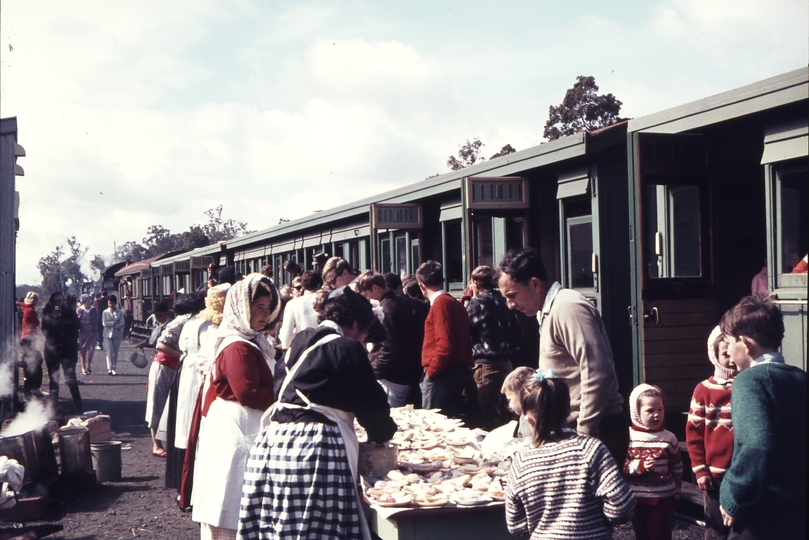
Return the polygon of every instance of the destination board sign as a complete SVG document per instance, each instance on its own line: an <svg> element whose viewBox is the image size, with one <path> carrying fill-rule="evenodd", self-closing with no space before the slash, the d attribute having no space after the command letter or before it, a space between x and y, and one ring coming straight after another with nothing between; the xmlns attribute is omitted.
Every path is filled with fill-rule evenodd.
<svg viewBox="0 0 809 540"><path fill-rule="evenodd" d="M422 208L420 204L410 203L405 203L401 204L371 204L371 212L374 222L374 227L378 229L405 229L420 228L423 226L422 217Z"/></svg>
<svg viewBox="0 0 809 540"><path fill-rule="evenodd" d="M520 177L466 177L467 204L469 209L494 209L527 208L529 204L527 179Z"/></svg>

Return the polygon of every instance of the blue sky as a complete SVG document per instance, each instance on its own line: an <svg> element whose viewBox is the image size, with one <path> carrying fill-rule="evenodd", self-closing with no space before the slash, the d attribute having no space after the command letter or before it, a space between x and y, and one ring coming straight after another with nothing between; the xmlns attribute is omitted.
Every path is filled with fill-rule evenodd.
<svg viewBox="0 0 809 540"><path fill-rule="evenodd" d="M507 143L520 150L540 144L549 105L558 105L577 75L594 75L602 93L611 92L623 102L622 116L639 117L805 66L809 58L809 11L804 0L748 1L679 0L552 2L543 1L375 2L164 1L160 2L3 0L0 10L0 117L17 116L25 176L16 178L21 198L17 282L38 282L37 260L73 234L92 254L111 255L114 241L141 240L150 224L162 224L177 233L205 220L203 211L223 203L226 216L242 220L257 229L417 181L447 171L446 160L467 138L480 137L489 156Z"/></svg>

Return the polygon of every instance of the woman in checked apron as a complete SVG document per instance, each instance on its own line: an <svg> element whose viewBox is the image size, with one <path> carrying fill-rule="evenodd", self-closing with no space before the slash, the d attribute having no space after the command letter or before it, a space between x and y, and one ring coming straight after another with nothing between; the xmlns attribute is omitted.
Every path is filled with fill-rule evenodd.
<svg viewBox="0 0 809 540"><path fill-rule="evenodd" d="M278 400L262 419L263 429L252 450L245 474L239 528L239 539L328 538L353 539L370 539L370 533L360 505L357 466L358 445L353 426L354 417L366 429L369 441L382 443L390 439L397 428L390 415L385 392L375 379L366 351L361 343L373 325L379 325L367 300L347 287L335 290L324 304L319 327L304 330L296 335L284 360L276 368L275 387Z"/></svg>

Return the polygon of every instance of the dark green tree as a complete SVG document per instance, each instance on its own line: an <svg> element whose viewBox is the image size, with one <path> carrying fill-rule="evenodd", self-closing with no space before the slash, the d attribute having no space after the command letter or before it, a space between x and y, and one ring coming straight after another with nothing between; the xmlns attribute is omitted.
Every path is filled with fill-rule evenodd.
<svg viewBox="0 0 809 540"><path fill-rule="evenodd" d="M215 208L207 210L204 214L209 218L209 222L202 226L202 231L209 239L211 243L227 240L252 232L248 230L246 222L237 221L233 219L225 219L222 217L223 209L223 205L220 205Z"/></svg>
<svg viewBox="0 0 809 540"><path fill-rule="evenodd" d="M81 269L81 262L88 250L82 247L74 235L65 239L69 248L66 252L63 244L58 245L53 252L39 260L38 267L42 276L42 290L49 294L56 291L78 295L82 294L82 287L88 279Z"/></svg>
<svg viewBox="0 0 809 540"><path fill-rule="evenodd" d="M567 90L563 102L557 107L549 106L549 118L545 125L544 136L550 140L554 140L583 131L589 131L611 125L620 121L619 114L622 103L612 94L597 95L598 87L593 76L578 76L573 88Z"/></svg>
<svg viewBox="0 0 809 540"><path fill-rule="evenodd" d="M502 147L500 151L493 155L488 159L493 159L507 155L516 152L516 149L511 146L510 144L506 144L506 145Z"/></svg>
<svg viewBox="0 0 809 540"><path fill-rule="evenodd" d="M37 265L42 277L42 289L47 294L57 291L66 292L67 288L65 284L66 280L66 276L64 276L62 265L62 259L64 255L64 247L60 244L49 254L41 258Z"/></svg>
<svg viewBox="0 0 809 540"><path fill-rule="evenodd" d="M475 137L471 142L468 139L460 148L458 152L458 157L452 156L448 157L447 166L453 170L458 170L473 165L477 162L481 162L485 160L485 158L479 156L482 148L485 144L481 142L479 138Z"/></svg>

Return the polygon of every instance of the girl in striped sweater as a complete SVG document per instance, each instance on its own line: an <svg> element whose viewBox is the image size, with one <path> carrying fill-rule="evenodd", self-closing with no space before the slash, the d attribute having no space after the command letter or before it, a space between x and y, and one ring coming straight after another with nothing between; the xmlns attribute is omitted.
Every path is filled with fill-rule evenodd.
<svg viewBox="0 0 809 540"><path fill-rule="evenodd" d="M679 497L683 468L676 436L663 428L664 416L664 404L662 391L658 387L644 383L636 387L632 392L629 399L631 419L629 448L624 466L624 477L634 491L637 501L632 521L637 540L670 540L672 536L673 515L676 501Z"/></svg>
<svg viewBox="0 0 809 540"><path fill-rule="evenodd" d="M569 415L570 403L568 386L560 379L554 379L551 369L547 374L537 373L527 380L521 394L521 409L534 433L532 444L514 455L506 484L506 522L511 534L540 539L609 539L612 535L612 525L630 520L635 501L632 491L623 480L616 464L606 447L597 439L563 428Z"/></svg>

